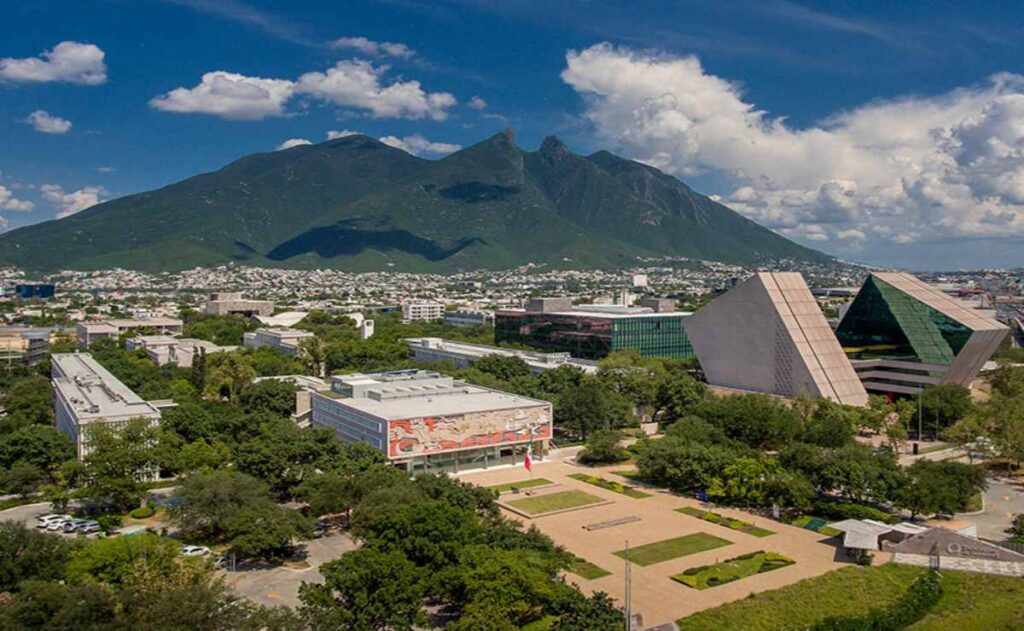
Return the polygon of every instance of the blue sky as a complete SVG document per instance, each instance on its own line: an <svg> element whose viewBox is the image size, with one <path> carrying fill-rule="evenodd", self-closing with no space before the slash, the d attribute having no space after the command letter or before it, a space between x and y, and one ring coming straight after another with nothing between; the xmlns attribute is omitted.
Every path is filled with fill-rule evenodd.
<svg viewBox="0 0 1024 631"><path fill-rule="evenodd" d="M246 153L273 150L287 140L322 142L330 131L367 133L432 159L512 126L522 147L533 150L545 135L557 134L580 154L603 148L653 164L790 238L848 259L917 268L1024 265L1024 61L1019 3L722 1L718 2L411 0L376 2L185 0L10 2L0 23L0 214L11 228L72 213L98 201L150 189L217 168Z"/></svg>

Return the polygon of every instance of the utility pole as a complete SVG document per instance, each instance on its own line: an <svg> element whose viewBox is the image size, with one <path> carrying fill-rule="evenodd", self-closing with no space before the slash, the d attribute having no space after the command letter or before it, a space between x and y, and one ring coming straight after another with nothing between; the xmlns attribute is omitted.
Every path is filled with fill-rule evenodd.
<svg viewBox="0 0 1024 631"><path fill-rule="evenodd" d="M625 631L631 631L631 620L632 616L631 607L631 564L629 556L629 549L628 540L626 540L624 552L625 564Z"/></svg>

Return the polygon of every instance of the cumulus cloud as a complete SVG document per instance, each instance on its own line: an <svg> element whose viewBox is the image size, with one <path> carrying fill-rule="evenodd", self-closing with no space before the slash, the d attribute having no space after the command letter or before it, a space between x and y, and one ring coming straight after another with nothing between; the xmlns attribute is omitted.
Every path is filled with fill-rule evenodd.
<svg viewBox="0 0 1024 631"><path fill-rule="evenodd" d="M296 81L253 77L219 70L203 74L199 84L191 88L180 87L150 100L151 107L170 112L209 114L236 120L259 120L269 117L286 115L285 106L295 95L302 94L348 108L367 111L374 118L396 118L445 120L448 109L457 103L454 96L445 92L426 92L417 80L388 82L383 78L389 67L385 65L376 66L369 61L351 60L341 62L323 72L307 72Z"/></svg>
<svg viewBox="0 0 1024 631"><path fill-rule="evenodd" d="M72 126L71 121L57 116L52 115L43 110L36 110L27 117L24 122L31 125L36 131L51 134L63 134L70 130Z"/></svg>
<svg viewBox="0 0 1024 631"><path fill-rule="evenodd" d="M88 186L72 192L65 192L61 185L51 184L43 184L39 189L43 198L58 208L55 218L60 219L72 215L104 201L103 197L109 193L101 186Z"/></svg>
<svg viewBox="0 0 1024 631"><path fill-rule="evenodd" d="M382 76L388 69L387 65L375 66L370 62L358 60L340 61L325 72L313 72L302 75L297 82L295 91L326 100L340 106L367 110L374 118L398 118L443 120L447 118L447 109L456 104L455 96L445 92L426 93L418 81L398 81L385 85L382 81Z"/></svg>
<svg viewBox="0 0 1024 631"><path fill-rule="evenodd" d="M369 56L380 57L384 56L400 58L410 58L415 55L415 51L402 43L382 42L376 41L363 37L343 37L331 42L331 46L338 49L352 49Z"/></svg>
<svg viewBox="0 0 1024 631"><path fill-rule="evenodd" d="M302 138L293 138L285 141L280 144L276 147L276 150L283 150L298 146L314 144L310 140Z"/></svg>
<svg viewBox="0 0 1024 631"><path fill-rule="evenodd" d="M0 58L0 80L24 83L55 82L66 82L83 85L97 85L105 83L107 78L104 60L105 54L98 46L72 41L65 41L58 44L51 50L44 51L39 57L21 58Z"/></svg>
<svg viewBox="0 0 1024 631"><path fill-rule="evenodd" d="M841 240L843 248L865 240L881 243L907 243L952 237L1024 236L1024 75L997 74L980 84L932 97L909 97L869 104L835 114L808 128L797 128L747 102L739 84L705 72L697 58L644 53L600 43L582 51L569 51L562 79L584 97L585 116L602 138L633 157L682 177L711 172L732 183L721 202L787 235L817 242Z"/></svg>
<svg viewBox="0 0 1024 631"><path fill-rule="evenodd" d="M0 209L14 211L30 211L34 208L34 204L30 201L17 199L12 191L3 185L0 185Z"/></svg>
<svg viewBox="0 0 1024 631"><path fill-rule="evenodd" d="M346 130L329 130L326 134L327 139L331 140L359 134L361 132L350 130L344 129Z"/></svg>
<svg viewBox="0 0 1024 631"><path fill-rule="evenodd" d="M192 88L180 87L150 100L150 105L156 109L177 113L199 113L216 115L228 119L255 120L284 115L284 105L294 94L294 84L287 80L258 78L222 71L204 73L199 84Z"/></svg>
<svg viewBox="0 0 1024 631"><path fill-rule="evenodd" d="M378 139L383 143L415 155L427 154L446 155L459 150L461 146L457 144L430 141L425 137L420 134L415 134L399 138L395 136L385 136Z"/></svg>
<svg viewBox="0 0 1024 631"><path fill-rule="evenodd" d="M473 109L480 110L486 109L488 106L487 102L481 97L477 96L473 96L468 102L468 106Z"/></svg>

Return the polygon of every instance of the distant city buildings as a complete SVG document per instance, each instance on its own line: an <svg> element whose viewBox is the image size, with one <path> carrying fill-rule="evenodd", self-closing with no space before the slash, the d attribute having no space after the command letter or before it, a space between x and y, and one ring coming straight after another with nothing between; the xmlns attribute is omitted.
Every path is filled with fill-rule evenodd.
<svg viewBox="0 0 1024 631"><path fill-rule="evenodd" d="M244 347L254 349L265 347L271 347L286 355L292 356L296 355L303 340L315 337L313 333L309 331L286 328L260 328L253 332L244 332Z"/></svg>
<svg viewBox="0 0 1024 631"><path fill-rule="evenodd" d="M573 305L571 298L532 298L524 310L501 310L495 313L495 343L525 345L539 350L570 353L575 358L597 360L619 350L635 349L644 357L656 357L685 359L693 356L693 350L682 322L691 314L674 310L675 302L668 300L645 301L641 306L610 305L606 304Z"/></svg>
<svg viewBox="0 0 1024 631"><path fill-rule="evenodd" d="M23 300L48 300L54 298L55 294L55 286L53 283L35 282L26 282L15 283L10 293L15 298Z"/></svg>
<svg viewBox="0 0 1024 631"><path fill-rule="evenodd" d="M157 318L127 319L106 319L81 322L76 325L76 330L79 346L86 348L99 339L116 338L126 333L140 333L170 335L181 335L183 327L183 323L181 319L156 317Z"/></svg>
<svg viewBox="0 0 1024 631"><path fill-rule="evenodd" d="M409 345L413 358L423 362L451 361L459 368L467 368L477 361L484 357L495 355L521 358L534 372L538 373L564 366L572 366L589 373L597 373L596 362L572 358L568 352L547 353L512 349L460 342L438 338L409 338L405 340Z"/></svg>
<svg viewBox="0 0 1024 631"><path fill-rule="evenodd" d="M345 442L364 442L384 453L391 463L411 473L428 472L454 472L522 462L532 442L533 459L540 459L552 434L552 409L550 403L464 383L432 371L408 370L332 377L330 392L311 392L312 426L331 428Z"/></svg>
<svg viewBox="0 0 1024 631"><path fill-rule="evenodd" d="M76 352L51 355L51 376L55 394L54 405L56 428L70 437L75 445L79 461L90 452L86 430L90 425L103 424L118 427L135 418L148 419L153 426L159 423L164 402L148 402L141 398L92 358L89 354Z"/></svg>
<svg viewBox="0 0 1024 631"><path fill-rule="evenodd" d="M205 305L205 313L213 315L241 315L246 317L261 316L270 316L274 310L274 303L270 301L244 299L242 292L219 292L210 294Z"/></svg>
<svg viewBox="0 0 1024 631"><path fill-rule="evenodd" d="M402 313L402 319L405 321L427 321L440 320L443 318L445 310L444 304L439 302L419 300L405 302L401 305Z"/></svg>

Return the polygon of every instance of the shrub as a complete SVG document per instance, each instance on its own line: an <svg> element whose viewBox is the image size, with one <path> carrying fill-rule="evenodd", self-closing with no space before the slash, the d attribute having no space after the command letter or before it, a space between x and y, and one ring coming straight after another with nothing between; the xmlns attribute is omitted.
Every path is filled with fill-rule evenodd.
<svg viewBox="0 0 1024 631"><path fill-rule="evenodd" d="M145 519L150 517L154 515L155 511L152 507L147 505L147 506L138 507L130 512L130 516L135 519Z"/></svg>
<svg viewBox="0 0 1024 631"><path fill-rule="evenodd" d="M820 501L815 503L813 511L825 517L832 519L871 519L888 523L897 523L899 519L887 512L871 506L849 502L825 501Z"/></svg>

